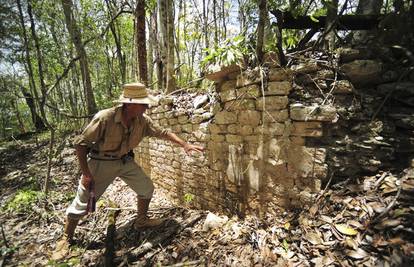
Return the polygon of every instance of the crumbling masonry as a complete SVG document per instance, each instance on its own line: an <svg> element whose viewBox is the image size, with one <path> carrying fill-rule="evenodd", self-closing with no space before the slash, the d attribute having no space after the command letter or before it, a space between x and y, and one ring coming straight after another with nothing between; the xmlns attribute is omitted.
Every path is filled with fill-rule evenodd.
<svg viewBox="0 0 414 267"><path fill-rule="evenodd" d="M209 75L208 78L215 81L215 91L205 95L160 96L159 105L149 110L151 116L160 126L170 129L188 141L203 145L206 149L205 153L187 156L182 149L165 141L150 138L143 141L137 151L137 160L158 185L166 189L177 202L205 209L226 211L242 215L247 213L262 214L275 211L277 207L299 207L314 200L315 193L321 191L321 185L333 176L348 175L348 171L355 173L366 170L372 171L379 170L378 162L393 158L394 152L381 134L381 130L376 132L352 129L351 119L344 117L351 108L358 117L366 113L362 104L356 105L354 84L384 83L383 66L378 62L357 57L354 50L341 51L341 75L337 75L332 67L321 66L315 61L298 62L291 68L281 68L269 62L265 68L242 71L238 68L230 67ZM368 126L375 109L364 118L359 118ZM357 147L358 141L365 142L365 148ZM359 156L354 153L362 150L367 150ZM373 139L375 146L364 141Z"/></svg>

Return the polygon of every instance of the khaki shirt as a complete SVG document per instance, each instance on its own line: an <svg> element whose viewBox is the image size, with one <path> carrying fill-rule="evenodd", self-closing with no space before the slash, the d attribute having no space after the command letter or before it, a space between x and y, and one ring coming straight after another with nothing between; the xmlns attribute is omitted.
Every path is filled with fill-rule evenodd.
<svg viewBox="0 0 414 267"><path fill-rule="evenodd" d="M122 110L122 106L118 106L103 110L97 113L92 120L86 127L82 133L75 138L74 144L86 146L90 148L94 151L99 151L99 154L120 157L126 154L140 143L143 138L147 136L165 138L169 131L162 129L155 125L151 119L145 114L141 118L137 118L133 120L129 128L125 127L121 122Z"/></svg>

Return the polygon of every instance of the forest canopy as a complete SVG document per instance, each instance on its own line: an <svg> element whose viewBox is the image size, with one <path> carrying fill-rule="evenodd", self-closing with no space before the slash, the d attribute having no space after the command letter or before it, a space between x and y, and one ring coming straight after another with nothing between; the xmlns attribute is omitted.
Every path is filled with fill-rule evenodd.
<svg viewBox="0 0 414 267"><path fill-rule="evenodd" d="M312 42L324 49L331 50L356 40L356 35L349 30L336 31L340 15L379 15L375 29L403 26L405 21L394 19L413 16L413 1L351 0L324 0L320 1L306 0L274 1L254 0L190 0L125 1L105 0L101 1L67 0L55 1L11 0L0 2L0 32L2 41L0 45L0 68L1 120L0 135L2 139L33 131L51 130L65 131L75 129L98 110L112 105L112 101L118 97L122 83L139 80L155 91L171 93L180 88L190 88L194 90L206 90L208 82L202 77L217 66L243 62L253 65L259 65L264 53L273 51L282 54L302 48ZM304 16L316 23L325 22L321 29L304 28L298 29L283 27L281 13L296 19ZM403 32L397 32L398 41L408 43L413 34L409 32L410 27L401 27ZM389 31L388 40L396 33Z"/></svg>

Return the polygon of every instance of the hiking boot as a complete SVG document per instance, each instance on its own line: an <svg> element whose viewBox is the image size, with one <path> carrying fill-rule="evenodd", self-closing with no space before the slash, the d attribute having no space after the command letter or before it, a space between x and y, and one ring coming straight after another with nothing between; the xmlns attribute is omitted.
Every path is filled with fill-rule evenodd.
<svg viewBox="0 0 414 267"><path fill-rule="evenodd" d="M63 259L69 255L70 249L71 241L66 234L62 236L62 237L56 244L55 250L53 252L51 258L56 261L58 261Z"/></svg>
<svg viewBox="0 0 414 267"><path fill-rule="evenodd" d="M138 216L138 217L134 223L134 228L137 230L141 228L151 227L155 227L161 225L164 221L164 219L150 219L148 216L144 215L140 215L142 216Z"/></svg>

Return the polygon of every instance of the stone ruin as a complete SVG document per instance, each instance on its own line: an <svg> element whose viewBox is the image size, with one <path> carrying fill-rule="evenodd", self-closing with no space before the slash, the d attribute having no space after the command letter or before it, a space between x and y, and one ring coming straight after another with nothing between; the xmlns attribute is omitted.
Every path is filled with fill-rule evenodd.
<svg viewBox="0 0 414 267"><path fill-rule="evenodd" d="M323 54L294 54L289 68L280 68L274 56L268 56L263 67L246 70L234 66L226 67L215 73L210 74L206 77L214 81L214 88L205 94L189 93L178 95L160 95L159 105L149 109L150 115L156 123L175 132L186 140L204 146L205 154L198 153L188 156L181 148L166 141L153 138L145 139L137 150L137 160L158 185L166 189L175 202L199 208L226 212L242 216L248 213L259 215L276 212L280 208L295 208L312 203L316 195L327 182L339 184L343 181L378 172L382 168L405 167L413 153L414 105L414 72L403 64L396 66L395 60L387 60L387 56L392 56L392 50L383 51L382 57L375 57L375 52L367 53L368 49L340 49L334 57Z"/></svg>

